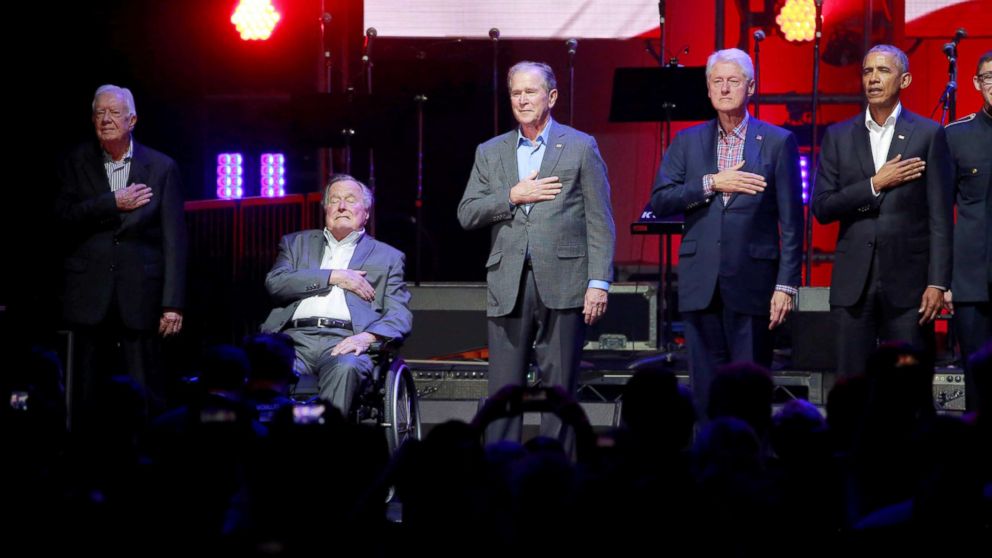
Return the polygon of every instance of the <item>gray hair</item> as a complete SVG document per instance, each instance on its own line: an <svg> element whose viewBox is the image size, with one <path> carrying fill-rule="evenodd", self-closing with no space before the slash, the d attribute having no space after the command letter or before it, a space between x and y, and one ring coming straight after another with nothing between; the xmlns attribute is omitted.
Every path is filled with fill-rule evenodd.
<svg viewBox="0 0 992 558"><path fill-rule="evenodd" d="M339 182L350 181L354 182L360 186L362 192L363 204L366 210L371 210L374 201L374 197L371 189L362 182L350 175L342 173L336 173L330 177L324 191L323 200L323 205L327 207L330 196L330 190L333 185Z"/></svg>
<svg viewBox="0 0 992 558"><path fill-rule="evenodd" d="M507 77L507 83L508 89L512 87L512 79L515 74L522 71L534 71L540 74L543 80L546 91L550 91L557 88L555 76L551 67L547 64L542 62L526 61L522 61L515 64L508 70Z"/></svg>
<svg viewBox="0 0 992 558"><path fill-rule="evenodd" d="M888 54L894 57L900 68L900 73L905 73L909 72L909 61L907 55L900 49L892 45L884 44L880 44L872 47L865 55L863 61L867 59L867 57L873 53L879 53Z"/></svg>
<svg viewBox="0 0 992 558"><path fill-rule="evenodd" d="M132 94L129 89L110 84L99 86L94 95L92 104L92 108L95 112L95 106L100 95L107 93L111 93L120 97L125 103L129 115L136 115L135 102Z"/></svg>
<svg viewBox="0 0 992 558"><path fill-rule="evenodd" d="M740 49L733 48L713 52L707 59L705 74L708 79L711 75L713 67L719 63L733 63L738 65L741 69L746 79L750 81L754 76L754 68L753 63L749 55Z"/></svg>

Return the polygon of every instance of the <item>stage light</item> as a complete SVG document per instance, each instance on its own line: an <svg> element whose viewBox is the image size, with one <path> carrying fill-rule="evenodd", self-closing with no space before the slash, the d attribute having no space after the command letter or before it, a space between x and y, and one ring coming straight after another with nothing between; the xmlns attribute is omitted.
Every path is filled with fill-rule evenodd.
<svg viewBox="0 0 992 558"><path fill-rule="evenodd" d="M805 155L800 155L801 184L802 188L802 198L805 205L809 200L809 156Z"/></svg>
<svg viewBox="0 0 992 558"><path fill-rule="evenodd" d="M241 0L231 17L231 21L235 26L243 40L267 40L271 35L276 25L281 18L281 14L276 11L270 0Z"/></svg>
<svg viewBox="0 0 992 558"><path fill-rule="evenodd" d="M814 39L816 10L813 0L786 0L775 20L781 32L788 41L810 41Z"/></svg>
<svg viewBox="0 0 992 558"><path fill-rule="evenodd" d="M281 153L262 153L260 160L260 192L263 197L281 197L285 195L285 156Z"/></svg>
<svg viewBox="0 0 992 558"><path fill-rule="evenodd" d="M237 199L243 197L243 156L239 153L222 153L217 156L217 197L221 199Z"/></svg>

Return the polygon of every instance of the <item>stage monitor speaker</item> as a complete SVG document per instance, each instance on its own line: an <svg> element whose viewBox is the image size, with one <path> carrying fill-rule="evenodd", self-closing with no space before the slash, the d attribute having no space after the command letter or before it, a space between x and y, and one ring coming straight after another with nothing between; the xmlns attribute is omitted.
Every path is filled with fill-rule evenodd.
<svg viewBox="0 0 992 558"><path fill-rule="evenodd" d="M430 359L483 349L487 346L487 330L486 307L487 288L485 283L423 283L419 286L408 284L411 295L410 307L414 317L413 331L403 344L402 354L405 359Z"/></svg>

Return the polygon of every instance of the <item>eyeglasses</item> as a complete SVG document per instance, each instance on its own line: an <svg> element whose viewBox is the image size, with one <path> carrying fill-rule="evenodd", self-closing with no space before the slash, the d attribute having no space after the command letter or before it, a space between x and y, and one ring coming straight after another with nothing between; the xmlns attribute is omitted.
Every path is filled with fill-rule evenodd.
<svg viewBox="0 0 992 558"><path fill-rule="evenodd" d="M992 72L988 72L976 75L976 77L982 86L992 86Z"/></svg>
<svg viewBox="0 0 992 558"><path fill-rule="evenodd" d="M724 79L722 78L715 78L710 80L711 85L716 88L722 88L725 83L731 88L734 89L738 88L744 85L746 82L737 78Z"/></svg>

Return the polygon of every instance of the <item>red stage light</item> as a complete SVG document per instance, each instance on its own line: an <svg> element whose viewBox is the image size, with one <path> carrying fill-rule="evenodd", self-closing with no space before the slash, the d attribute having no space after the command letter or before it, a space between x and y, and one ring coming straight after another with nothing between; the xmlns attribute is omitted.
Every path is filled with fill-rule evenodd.
<svg viewBox="0 0 992 558"><path fill-rule="evenodd" d="M231 21L235 26L243 40L267 40L271 35L276 25L281 18L281 14L276 11L270 0L241 0L231 17Z"/></svg>

